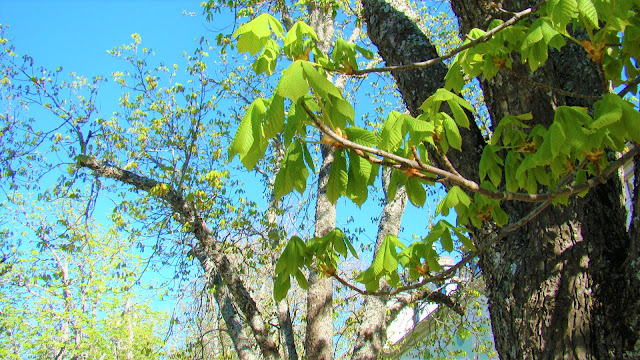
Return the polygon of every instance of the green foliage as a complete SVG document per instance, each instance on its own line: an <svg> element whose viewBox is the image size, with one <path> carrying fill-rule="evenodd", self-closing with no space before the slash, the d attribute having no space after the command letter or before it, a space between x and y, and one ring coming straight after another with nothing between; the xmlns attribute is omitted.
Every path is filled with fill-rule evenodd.
<svg viewBox="0 0 640 360"><path fill-rule="evenodd" d="M0 357L7 359L29 358L46 359L53 357L70 358L78 357L115 359L125 353L140 359L153 359L161 355L163 343L159 333L166 314L151 310L148 301L140 303L137 292L143 289L135 286L142 264L142 258L131 254L132 243L113 229L99 231L91 219L83 219L83 209L67 200L55 201L50 207L26 209L29 200L16 194L2 208L3 219L7 219L6 212L23 208L25 213L17 212L14 222L4 224L5 241L1 244L4 257L0 279Z"/></svg>
<svg viewBox="0 0 640 360"><path fill-rule="evenodd" d="M461 128L469 128L473 106L459 95L468 80L475 77L493 78L502 68L512 68L514 59L518 59L533 72L545 64L551 50L561 49L568 41L581 45L591 60L601 64L608 79L617 85L622 83L621 76L636 78L639 33L632 1L553 0L545 3L536 14L494 33L488 40L460 52L451 64L444 89L439 89L421 105L422 114L417 117L392 111L377 133L353 126L355 111L339 90L327 78L328 71L337 71L350 76L358 71L357 54L370 59L369 52L342 39L335 40L330 59L314 51L316 35L311 28L300 23L295 24L284 38L284 55L294 61L282 73L276 89L277 96L291 100L287 117L287 106L277 106L278 118L283 120L286 143L292 142L282 163L283 172L278 175L276 193L279 198L294 190L304 191L311 162L303 162L304 144L314 130L322 143L334 147L333 159L326 194L332 203L344 195L360 206L369 197L367 188L380 174L377 166L381 161L371 160L374 153L394 167L387 191L388 198L393 198L399 186L404 186L411 204L422 207L426 199L425 187L433 184L438 177L416 162L429 165L428 146L445 156L452 150L462 151ZM510 114L498 121L479 163L480 187L495 194L536 194L553 191L569 175L574 186L582 184L608 166L607 151L624 151L627 143L640 141L640 115L631 104L614 93L603 96L591 109L567 106L557 107L553 124L546 128L539 125L532 128L527 124L532 114ZM432 247L435 243L447 252L461 246L474 250L474 243L464 235L464 226L482 227L484 222L490 221L499 226L507 225L509 219L496 196L469 193L470 188L463 182L455 182L436 210L446 216L455 208L460 228L440 221L424 241L405 247L392 237L387 238L370 268L356 278L373 292L382 278L393 286L399 286L399 269L408 268L425 260L432 270L439 268ZM250 40L269 37L260 29L260 36L239 32L239 43L251 42L255 47L245 49L254 55L267 43ZM504 23L495 19L486 30L474 29L468 34L465 44L481 37ZM251 139L242 123L233 141L250 145ZM262 26L261 21L253 20L247 28ZM232 146L230 154L245 156ZM583 33L587 39L573 38L575 33ZM282 128L279 122L270 135ZM566 201L566 197L558 197L554 202ZM284 286L282 281L279 294L283 294ZM315 54L312 63L309 53ZM253 114L251 106L246 114Z"/></svg>
<svg viewBox="0 0 640 360"><path fill-rule="evenodd" d="M276 264L275 273L276 278L274 282L274 299L278 302L285 298L291 286L290 278L294 277L299 285L303 289L308 289L308 283L302 269L312 265L315 256L320 271L327 276L332 276L336 271L339 258L347 258L349 254L357 258L357 252L349 240L340 229L334 229L321 238L315 237L305 242L297 236L293 236L287 244Z"/></svg>

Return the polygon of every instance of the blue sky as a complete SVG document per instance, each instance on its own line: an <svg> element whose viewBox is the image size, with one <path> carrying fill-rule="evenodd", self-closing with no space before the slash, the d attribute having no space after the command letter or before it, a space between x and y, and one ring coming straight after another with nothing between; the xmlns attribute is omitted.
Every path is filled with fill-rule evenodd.
<svg viewBox="0 0 640 360"><path fill-rule="evenodd" d="M83 1L77 0L67 1L4 0L0 4L0 23L10 25L9 36L20 54L26 53L32 56L41 64L47 66L62 66L67 71L75 71L86 76L101 73L107 74L116 69L118 64L105 52L113 47L131 42L131 33L139 33L142 37L144 45L153 49L157 57L168 63L182 61L182 51L187 51L193 48L195 44L194 39L212 28L201 15L200 1L155 1L143 0ZM196 16L183 15L183 9L188 13L193 12Z"/></svg>

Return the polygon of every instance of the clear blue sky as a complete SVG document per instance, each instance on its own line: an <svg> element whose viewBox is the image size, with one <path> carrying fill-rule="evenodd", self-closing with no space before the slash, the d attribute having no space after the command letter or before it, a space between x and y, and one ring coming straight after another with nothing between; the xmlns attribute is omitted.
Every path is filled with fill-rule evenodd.
<svg viewBox="0 0 640 360"><path fill-rule="evenodd" d="M139 33L142 37L143 45L154 50L158 58L168 63L181 62L183 51L189 51L195 47L194 39L215 27L215 23L207 24L201 13L200 0L168 1L135 0L85 1L80 0L62 1L13 0L1 0L0 5L0 22L11 26L8 34L11 42L16 45L18 54L30 54L41 64L47 66L62 66L67 71L73 71L86 76L102 73L107 74L116 69L117 64L106 51L116 46L131 43L131 33ZM197 16L182 15L184 10L195 13Z"/></svg>

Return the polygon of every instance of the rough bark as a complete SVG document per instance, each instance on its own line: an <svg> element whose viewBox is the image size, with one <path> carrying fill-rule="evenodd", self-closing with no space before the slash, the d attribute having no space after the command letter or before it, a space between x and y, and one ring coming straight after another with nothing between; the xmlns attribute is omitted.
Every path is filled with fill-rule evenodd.
<svg viewBox="0 0 640 360"><path fill-rule="evenodd" d="M318 359L323 360L333 359L334 355L333 340L333 286L332 279L328 277L322 277L315 271L309 271L309 287L307 298L307 317L305 341L306 358L310 360ZM315 217L315 237L322 237L335 228L336 212L335 205L331 204L326 195L326 188L333 159L333 149L322 145L322 157L323 161L318 177L317 197ZM328 53L333 40L334 30L333 16L330 9L314 2L310 2L307 7L309 18L309 24L314 30L318 37L317 46L324 53Z"/></svg>
<svg viewBox="0 0 640 360"><path fill-rule="evenodd" d="M567 358L592 359L621 358L628 351L632 351L637 340L638 280L625 265L626 261L638 259L625 225L625 214L621 198L621 187L616 178L611 178L608 183L595 188L583 199L574 199L569 205L550 208L533 221L482 256L480 262L489 290L489 306L497 349L503 359L533 358ZM494 124L506 114L521 114L531 111L534 117L532 124L549 125L553 119L553 110L560 105L591 106L588 100L565 97L539 89L521 78L500 73L494 79L481 81L486 103ZM568 45L559 52L552 52L546 65L531 77L534 81L574 93L586 95L600 95L605 89L597 68L577 45ZM490 20L504 15L495 11L488 1L456 1L451 2L464 32L474 27L486 27ZM532 1L503 1L501 7L516 12L536 4ZM529 206L518 203L506 204L511 218L517 218L529 211ZM515 71L528 76L526 66L514 66Z"/></svg>
<svg viewBox="0 0 640 360"><path fill-rule="evenodd" d="M307 359L333 359L333 334L332 277L321 277L318 272L312 270L309 274L309 288L307 296L307 317L305 345ZM335 227L336 213L335 206L327 199L326 190L331 165L333 161L333 148L323 145L322 150L323 163L319 172L315 220L315 237L320 237L325 235Z"/></svg>
<svg viewBox="0 0 640 360"><path fill-rule="evenodd" d="M633 351L638 338L638 278L626 264L636 263L638 256L625 226L625 214L620 199L620 184L611 178L608 183L594 189L583 199L574 199L569 205L550 208L529 224L499 243L481 257L480 262L488 288L489 307L497 350L503 359L593 358L621 358L629 351ZM399 22L408 18L396 2L391 6L381 1L363 0L364 12L370 37L389 66L431 59L435 53L426 36L414 25ZM485 99L494 124L505 114L534 113L534 123L550 125L555 107L566 104L588 106L584 101L547 93L518 78L500 73L495 79L482 82ZM588 95L599 94L604 89L597 72L579 48L568 46L561 52L551 52L549 63L532 77L536 81L568 91ZM418 105L440 86L444 70L431 68L394 74L407 105L414 114ZM495 13L490 1L453 0L452 4L464 33L474 27L485 27L492 18L509 16L503 12ZM470 132L463 135L464 152L448 154L462 174L474 181L482 143L475 128ZM505 203L512 221L528 213L529 205ZM533 2L505 1L498 4L512 12L531 6ZM525 67L515 66L514 71L525 72ZM476 241L482 243L482 236L476 236ZM435 84L430 89L426 83Z"/></svg>
<svg viewBox="0 0 640 360"><path fill-rule="evenodd" d="M214 296L220 312L228 331L238 358L242 360L248 360L259 359L253 348L253 344L255 344L255 339L250 339L243 333L243 327L238 315L233 306L233 299L227 288L223 286L221 276L215 270L215 268L211 262L204 262L203 267L210 277L208 288L213 289Z"/></svg>
<svg viewBox="0 0 640 360"><path fill-rule="evenodd" d="M387 296L370 296L365 299L363 310L363 320L357 331L357 337L352 354L352 359L364 360L365 359L378 359L386 341L387 317ZM394 199L388 199L382 211L379 224L374 254L374 258L379 250L385 238L388 234L398 236L400 230L402 218L406 205L407 199L406 191L404 187L400 187L397 191ZM391 171L387 169L383 176L385 190L388 185ZM387 285L385 279L381 279L380 287L383 288Z"/></svg>
<svg viewBox="0 0 640 360"><path fill-rule="evenodd" d="M193 234L198 241L201 250L195 253L196 257L206 271L206 263L211 262L224 281L225 285L234 298L236 305L245 317L247 325L251 328L253 334L264 358L274 360L279 358L279 352L272 333L265 322L255 302L246 288L239 274L234 268L226 255L220 252L211 231L196 209L174 190L170 189L160 196L161 200L166 202L179 217L181 222L189 224ZM142 191L149 192L161 183L154 180L101 162L93 158L86 157L79 160L79 165L92 170L99 176L113 179L122 183L131 185Z"/></svg>

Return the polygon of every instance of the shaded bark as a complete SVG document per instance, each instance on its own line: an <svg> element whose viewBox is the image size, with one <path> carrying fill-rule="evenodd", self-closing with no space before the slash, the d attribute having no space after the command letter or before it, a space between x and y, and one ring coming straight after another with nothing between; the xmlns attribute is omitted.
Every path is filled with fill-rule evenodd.
<svg viewBox="0 0 640 360"><path fill-rule="evenodd" d="M317 271L310 270L309 275L309 288L307 296L307 317L305 345L307 359L333 359L333 319L332 278L320 275ZM326 188L333 159L333 148L323 144L322 149L323 162L319 172L315 220L315 237L322 237L335 228L336 214L335 206L331 204L326 195Z"/></svg>
<svg viewBox="0 0 640 360"><path fill-rule="evenodd" d="M269 359L279 359L279 352L272 333L265 322L255 302L246 288L239 274L232 265L226 255L219 251L215 239L206 223L192 204L188 202L174 190L170 189L158 196L169 205L174 212L179 215L179 221L184 224L189 224L191 231L198 241L201 250L194 254L205 270L208 262L211 262L224 281L225 285L235 299L235 303L245 317L247 325L251 328L253 334L264 358ZM79 165L92 170L99 176L113 179L122 183L130 185L142 191L148 192L161 184L154 180L117 167L108 165L90 157L84 157L79 160Z"/></svg>
<svg viewBox="0 0 640 360"><path fill-rule="evenodd" d="M318 272L311 270L308 277L309 287L307 298L307 317L305 341L306 358L312 360L318 359L323 360L333 359L334 355L333 338L333 285L332 278L320 276ZM315 217L315 226L314 237L322 237L335 228L336 214L336 207L327 199L326 190L331 166L333 162L333 148L322 146L322 163L318 178L317 197ZM333 40L334 30L333 16L329 7L316 2L309 2L307 8L309 19L309 24L314 30L318 37L317 46L324 54L328 53Z"/></svg>
<svg viewBox="0 0 640 360"><path fill-rule="evenodd" d="M385 344L387 336L386 332L388 323L387 318L387 296L370 296L365 299L363 310L363 320L357 331L357 337L352 354L352 359L377 359L379 356ZM375 258L386 236L390 234L398 236L400 230L402 218L407 202L407 196L405 187L398 188L394 199L388 199L383 209L381 214L373 258ZM385 169L383 175L383 187L386 189L390 180L391 169ZM387 286L386 280L381 279L380 284L381 289Z"/></svg>
<svg viewBox="0 0 640 360"><path fill-rule="evenodd" d="M637 251L631 251L632 243L626 229L620 182L614 178L594 189L585 197L572 200L569 205L550 208L533 221L481 256L480 262L489 290L489 306L497 349L502 358L598 358L619 358L632 349L637 340L638 280L624 264L629 260L638 258ZM533 86L521 78L500 72L494 79L481 81L486 103L494 125L505 115L533 112L533 124L551 125L554 108L563 105L592 106L588 100L561 96ZM524 65L516 65L513 70L537 82L577 94L598 95L605 91L597 66L589 60L579 46L570 43L559 52L551 52L547 64L531 76ZM488 1L456 1L451 2L464 32L474 27L486 28L490 19L505 16L495 11ZM506 209L513 220L530 211L530 206L522 203L506 203ZM512 11L518 11L537 3L532 1L502 1L502 7ZM628 295L621 299L620 293Z"/></svg>
<svg viewBox="0 0 640 360"><path fill-rule="evenodd" d="M626 264L636 264L638 255L625 226L625 214L621 201L621 186L614 178L596 188L585 197L572 200L569 205L550 208L526 226L502 241L481 256L480 263L488 288L489 307L497 350L503 359L592 358L620 358L633 351L638 338L638 298L640 293L636 272ZM371 39L388 65L397 65L426 60L436 55L428 39L416 26L412 26L401 5L394 1L392 6L383 1L363 0L365 17ZM554 109L561 105L590 106L585 100L564 97L538 89L522 79L500 73L490 81L481 81L486 102L494 124L506 114L534 113L533 123L547 126L552 122ZM551 52L549 62L531 78L536 81L571 92L587 95L601 94L604 88L597 71L577 46L567 46L560 52ZM436 67L393 74L408 107L415 115L418 106L441 85L445 69ZM464 33L474 27L485 28L491 19L509 15L495 10L490 1L453 0L452 4ZM463 151L448 154L460 174L477 181L476 168L480 158L482 143L477 127L472 127L472 131L463 134ZM512 221L516 221L530 210L530 205L518 203L504 203ZM535 3L522 1L502 1L499 5L511 11L519 11ZM528 75L524 66L515 65L513 70ZM478 233L475 238L480 245L484 239Z"/></svg>
<svg viewBox="0 0 640 360"><path fill-rule="evenodd" d="M207 287L213 289L213 293L220 312L228 331L238 358L242 360L248 360L259 359L253 348L253 344L255 344L255 339L251 339L246 336L243 331L243 327L240 319L233 306L233 299L227 288L223 286L221 276L215 272L214 266L209 261L202 265L206 272L210 274L210 280Z"/></svg>

